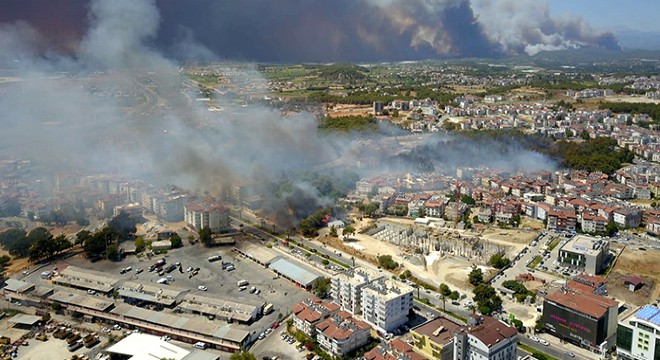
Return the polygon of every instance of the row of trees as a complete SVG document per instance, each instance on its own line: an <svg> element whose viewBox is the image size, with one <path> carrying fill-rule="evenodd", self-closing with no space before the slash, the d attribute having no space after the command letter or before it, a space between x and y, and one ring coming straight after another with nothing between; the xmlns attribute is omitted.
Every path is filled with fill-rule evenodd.
<svg viewBox="0 0 660 360"><path fill-rule="evenodd" d="M54 237L49 230L43 227L38 227L27 233L21 229L10 229L0 234L0 245L7 249L12 256L19 258L29 257L30 261L36 262L49 259L74 246L63 234Z"/></svg>

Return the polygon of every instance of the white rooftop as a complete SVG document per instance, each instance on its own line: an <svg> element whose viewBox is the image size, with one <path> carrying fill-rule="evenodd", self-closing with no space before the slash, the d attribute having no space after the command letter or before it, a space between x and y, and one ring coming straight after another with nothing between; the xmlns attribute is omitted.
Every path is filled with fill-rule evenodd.
<svg viewBox="0 0 660 360"><path fill-rule="evenodd" d="M139 333L133 333L120 341L106 350L107 352L127 355L131 356L129 360L153 360L164 359L181 360L188 355L190 351L179 347L161 339L157 336Z"/></svg>

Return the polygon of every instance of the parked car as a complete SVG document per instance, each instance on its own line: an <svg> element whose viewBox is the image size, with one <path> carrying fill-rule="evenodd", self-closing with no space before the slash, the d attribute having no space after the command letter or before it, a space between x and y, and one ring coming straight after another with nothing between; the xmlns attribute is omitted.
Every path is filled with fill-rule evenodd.
<svg viewBox="0 0 660 360"><path fill-rule="evenodd" d="M198 289L201 291L206 291L209 289L205 286L201 285L197 287L199 288Z"/></svg>

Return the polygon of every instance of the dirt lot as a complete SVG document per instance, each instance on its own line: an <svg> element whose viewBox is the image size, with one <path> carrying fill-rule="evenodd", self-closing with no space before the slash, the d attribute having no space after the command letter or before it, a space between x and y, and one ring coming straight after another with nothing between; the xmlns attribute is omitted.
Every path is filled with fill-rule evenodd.
<svg viewBox="0 0 660 360"><path fill-rule="evenodd" d="M647 297L650 293L650 298L645 299L642 303L647 303L660 297L660 288L656 286L660 277L660 251L654 250L640 251L627 246L620 256L612 271L608 277L608 292L613 296L617 297L621 296L621 298L636 304L641 300L637 294L633 294L623 287L622 277L632 274L643 278L652 283L648 286L647 290L643 288L640 291L642 295L647 292Z"/></svg>
<svg viewBox="0 0 660 360"><path fill-rule="evenodd" d="M655 286L655 282L652 278L644 276L640 276L633 273L621 273L614 271L609 274L607 287L609 295L617 299L623 300L629 303L639 306L647 304L655 299L650 297ZM642 288L634 292L629 291L629 289L623 285L625 276L638 276L642 278L644 283Z"/></svg>
<svg viewBox="0 0 660 360"><path fill-rule="evenodd" d="M367 115L374 112L372 106L357 105L341 104L337 104L331 109L327 112L327 116L332 117L350 116Z"/></svg>
<svg viewBox="0 0 660 360"><path fill-rule="evenodd" d="M364 234L355 234L350 242L343 242L337 238L323 237L321 241L340 249L354 256L375 262L375 258L379 255L388 254L405 268L411 270L415 276L425 281L435 284L446 283L464 290L471 288L467 282L467 276L473 265L479 266L486 274L494 270L492 268L469 258L433 251L425 256L415 255L405 251L394 244L386 242ZM506 251L509 256L516 254L538 234L531 231L493 229L485 231L482 237L492 244L502 245L502 249ZM385 221L401 225L414 226L414 221L409 219L389 218ZM440 236L454 233L454 229L438 229L432 231ZM362 220L355 225L358 230L364 227L368 227L372 220ZM477 233L467 232L460 232L462 237L475 237Z"/></svg>

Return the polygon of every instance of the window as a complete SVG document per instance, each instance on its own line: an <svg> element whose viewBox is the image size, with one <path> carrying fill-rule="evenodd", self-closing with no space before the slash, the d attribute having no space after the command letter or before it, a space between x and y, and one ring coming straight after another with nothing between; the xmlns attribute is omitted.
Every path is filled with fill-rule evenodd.
<svg viewBox="0 0 660 360"><path fill-rule="evenodd" d="M619 325L617 329L617 334L616 343L617 347L630 351L632 346L633 338L633 330L625 326Z"/></svg>

